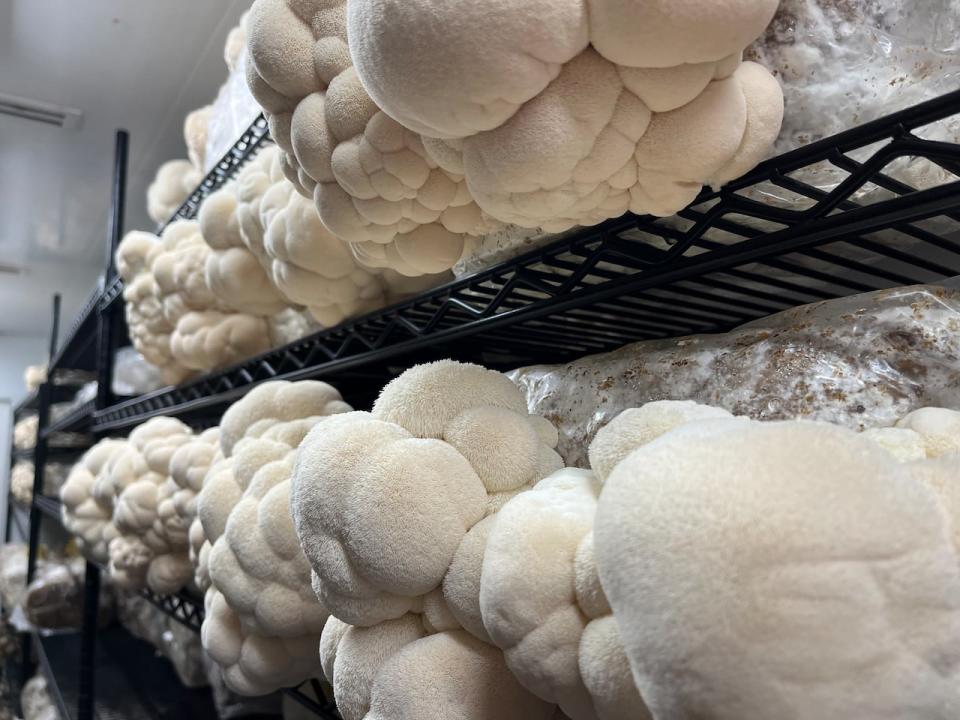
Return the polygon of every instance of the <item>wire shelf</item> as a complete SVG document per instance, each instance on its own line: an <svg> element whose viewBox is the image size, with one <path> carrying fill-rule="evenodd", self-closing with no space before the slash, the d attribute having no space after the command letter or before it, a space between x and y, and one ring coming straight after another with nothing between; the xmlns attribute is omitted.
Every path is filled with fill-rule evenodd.
<svg viewBox="0 0 960 720"><path fill-rule="evenodd" d="M37 407L38 397L38 392L37 388L34 388L14 407L14 415L18 416L25 412L35 411Z"/></svg>
<svg viewBox="0 0 960 720"><path fill-rule="evenodd" d="M96 431L128 427L156 415L214 414L254 385L265 380L319 377L335 383L354 406L364 407L378 388L410 362L446 356L503 368L538 362L563 362L641 340L729 330L744 323L801 304L900 285L927 283L960 274L960 145L923 138L931 124L960 112L959 90L765 162L749 174L717 191L705 191L693 204L672 218L626 216L592 227L484 271L198 379L123 402L94 414ZM923 172L910 173L910 163L924 163ZM815 184L826 177L831 186Z"/></svg>
<svg viewBox="0 0 960 720"><path fill-rule="evenodd" d="M749 174L717 191L704 191L692 205L671 218L626 216L579 231L491 268L175 388L164 389L93 412L92 430L101 432L130 427L158 414L177 415L199 424L218 416L224 407L257 383L276 378L293 379L321 377L335 383L355 407L366 407L383 384L412 363L446 356L504 369L532 362L562 362L641 340L729 330L741 324L801 304L899 285L932 282L960 274L960 146L937 139L931 125L960 113L959 91L764 162ZM261 116L170 219L194 218L203 199L224 184L269 137ZM145 592L149 601L196 632L203 623L203 602L184 593L167 597ZM311 682L283 691L322 718L338 717L320 682ZM114 277L94 303L103 312L117 308L124 284ZM38 496L33 505L45 515L60 518L59 502Z"/></svg>
<svg viewBox="0 0 960 720"><path fill-rule="evenodd" d="M101 296L99 306L100 312L104 312L107 310L122 298L124 284L122 278L116 276L108 283Z"/></svg>
<svg viewBox="0 0 960 720"><path fill-rule="evenodd" d="M14 462L19 461L28 460L33 461L35 454L35 448L14 448L11 452L11 457Z"/></svg>
<svg viewBox="0 0 960 720"><path fill-rule="evenodd" d="M73 379L68 382L59 382L63 378L58 378L58 382L50 387L51 403L58 403L72 400L78 389L86 380ZM36 412L38 406L39 394L37 388L30 391L26 397L15 407L14 413L18 416L24 413L29 413Z"/></svg>
<svg viewBox="0 0 960 720"><path fill-rule="evenodd" d="M180 592L174 595L161 595L147 588L141 591L141 595L157 608L190 629L198 633L201 629L204 617L204 605L202 599L197 598L185 591Z"/></svg>
<svg viewBox="0 0 960 720"><path fill-rule="evenodd" d="M13 526L19 533L19 540L26 541L29 536L29 506L11 497L11 501L9 517Z"/></svg>
<svg viewBox="0 0 960 720"><path fill-rule="evenodd" d="M200 633L205 615L204 605L202 600L183 590L175 595L162 595L145 588L140 594L163 612L195 632ZM341 720L334 701L318 679L310 679L293 688L285 688L283 692L309 711L326 720Z"/></svg>
<svg viewBox="0 0 960 720"><path fill-rule="evenodd" d="M52 636L46 639L37 632L32 632L33 645L36 649L38 659L41 670L46 678L48 691L58 711L61 720L68 720L76 715L75 709L67 703L74 698L68 694L66 698L62 691L56 673L47 653L46 643L52 644L51 650L57 651L58 641Z"/></svg>
<svg viewBox="0 0 960 720"><path fill-rule="evenodd" d="M178 220L189 220L195 218L204 199L230 181L245 164L256 155L259 150L271 141L267 119L260 114L174 213L168 221L159 226L156 231L159 236L168 225ZM124 284L119 275L111 278L99 296L98 305L100 312L104 312L118 304L122 298Z"/></svg>

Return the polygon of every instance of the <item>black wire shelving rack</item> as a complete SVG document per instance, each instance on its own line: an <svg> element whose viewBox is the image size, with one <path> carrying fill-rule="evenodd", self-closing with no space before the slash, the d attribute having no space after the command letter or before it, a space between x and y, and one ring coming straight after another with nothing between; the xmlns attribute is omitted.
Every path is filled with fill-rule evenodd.
<svg viewBox="0 0 960 720"><path fill-rule="evenodd" d="M412 363L442 357L468 360L503 369L534 362L563 362L642 340L723 331L797 305L895 286L933 282L960 274L960 145L936 138L944 120L960 116L960 90L771 159L720 190L706 190L688 207L669 219L629 215L578 231L407 300L186 383L134 398L115 398L110 393L113 353L126 342L122 308L123 285L111 262L123 223L126 135L118 135L110 250L104 282L88 303L60 351L51 350L51 380L28 398L17 412L38 411L41 430L33 455L37 469L30 513L31 546L39 518L59 516L59 506L41 495L43 463L57 432L83 430L98 434L124 431L155 415L175 415L200 428L217 420L224 407L258 383L273 379L321 378L333 382L356 408L368 406L381 386ZM224 184L269 138L265 120L260 116L170 220L194 218L203 199ZM101 570L88 562L84 629L79 648L77 718L92 718L96 608ZM97 399L51 425L48 406L57 392L56 370L70 367L94 370L99 381ZM188 627L198 631L203 619L203 601L187 592L168 597L145 592L146 599ZM339 717L320 683L307 683L285 692L322 718Z"/></svg>
<svg viewBox="0 0 960 720"><path fill-rule="evenodd" d="M46 466L49 459L66 460L77 459L95 440L93 435L76 435L89 427L95 410L104 408L115 401L109 393L113 354L119 339L118 312L101 312L102 289L117 277L112 261L122 230L129 134L117 131L106 269L103 280L88 300L67 333L67 339L58 345L60 309L59 296L55 294L47 379L15 409L15 417L22 417L31 411L37 414L38 428L35 446L28 451L13 454L15 458L30 459L34 465L32 500L29 505L27 585L32 579L36 570L42 523L52 523L63 532L59 500L43 495ZM100 581L100 569L88 561L85 566L83 618L81 632L48 636L40 633L25 634L22 644L21 669L24 681L35 662L44 673L61 718L75 720L144 716L143 704L132 704L135 698L129 691L130 683L119 683L116 677L129 663L108 662L104 650L116 644L97 629ZM51 405L72 398L82 381L94 377L99 385L96 399L81 405L55 421L51 422ZM118 708L103 702L94 695L94 678L98 672L111 693L103 699L120 702ZM142 653L130 656L131 661L148 657ZM66 443L61 433L74 433Z"/></svg>
<svg viewBox="0 0 960 720"><path fill-rule="evenodd" d="M95 411L93 428L100 432L130 427L158 414L193 416L215 413L255 384L270 379L322 378L334 382L357 408L369 403L374 389L412 362L442 356L474 360L501 369L540 361L563 362L641 340L722 331L800 304L895 286L929 282L960 274L960 145L923 138L935 123L960 113L960 90L767 161L746 176L717 191L704 191L692 205L671 218L627 216L591 227L480 272L201 378ZM910 164L925 163L923 177L936 176L939 182L926 187L912 180Z"/></svg>

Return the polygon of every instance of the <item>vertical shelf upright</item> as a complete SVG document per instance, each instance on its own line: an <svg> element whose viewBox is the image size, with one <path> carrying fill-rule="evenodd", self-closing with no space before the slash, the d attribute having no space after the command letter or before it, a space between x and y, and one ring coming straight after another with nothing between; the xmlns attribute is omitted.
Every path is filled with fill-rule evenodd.
<svg viewBox="0 0 960 720"><path fill-rule="evenodd" d="M48 506L58 504L43 496L46 463L49 455L51 430L61 429L59 423L51 429L51 405L56 396L61 400L57 382L59 373L80 369L96 370L97 393L91 408L80 409L80 416L108 407L114 400L111 390L114 354L119 344L118 312L122 310L121 304L105 305L102 301L105 290L116 278L114 255L123 232L129 141L126 130L118 130L116 134L105 271L97 291L82 312L64 346L58 349L60 297L55 295L47 381L38 387L36 401L38 424L37 439L33 454L34 466L33 494L29 512L29 535L27 584L32 580L36 569L42 520L53 513ZM93 720L95 705L97 634L101 578L99 566L88 561L85 565L82 621L76 685L76 708L61 707L61 712L70 715L63 720ZM46 661L39 635L24 637L22 666L25 672L33 666L33 654ZM88 336L91 331L95 334L93 358L89 359ZM43 662L44 669L49 671L49 663ZM84 349L70 348L72 344Z"/></svg>
<svg viewBox="0 0 960 720"><path fill-rule="evenodd" d="M99 567L88 560L85 565L84 584L84 604L81 646L80 677L77 716L78 720L93 720L96 674L96 649L101 577ZM116 131L110 217L109 215L106 267L101 290L109 285L116 277L115 253L123 233L129 141L129 133L123 129ZM112 401L111 385L113 372L114 352L118 343L116 321L117 305L102 312L97 304L97 393L95 403L95 411L109 406Z"/></svg>

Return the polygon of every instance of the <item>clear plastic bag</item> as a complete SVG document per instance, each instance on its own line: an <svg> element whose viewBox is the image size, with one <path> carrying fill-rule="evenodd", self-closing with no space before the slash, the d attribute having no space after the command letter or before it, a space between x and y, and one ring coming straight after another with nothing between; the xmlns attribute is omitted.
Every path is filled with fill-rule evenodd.
<svg viewBox="0 0 960 720"><path fill-rule="evenodd" d="M558 450L568 465L587 467L587 448L597 431L623 410L661 399L691 400L724 408L735 414L765 420L801 418L826 421L858 430L887 426L914 409L930 405L960 409L960 291L955 281L949 286L915 286L881 291L797 307L748 324L729 333L640 342L563 365L523 367L509 374L526 394L530 412L545 416L557 426L561 437Z"/></svg>
<svg viewBox="0 0 960 720"><path fill-rule="evenodd" d="M764 35L745 51L745 58L756 60L774 73L784 89L785 109L783 125L773 152L780 154L960 88L960 4L955 0L925 0L919 3L896 0L781 0L777 13ZM956 178L922 157L894 162L886 172L919 189L937 186ZM826 162L794 172L791 176L828 192L838 185L848 174ZM921 128L920 137L960 143L960 115ZM752 195L778 205L801 209L809 201L772 185ZM871 201L884 191L869 183L859 190L855 200ZM873 149L851 154L854 159L864 161Z"/></svg>
<svg viewBox="0 0 960 720"><path fill-rule="evenodd" d="M784 90L786 107L783 126L775 148L779 154L956 89L960 84L960 7L956 0L926 0L917 3L900 0L780 0L777 13L765 32L745 53L746 58L755 60L774 72ZM954 119L942 129L956 142L960 137L960 119Z"/></svg>
<svg viewBox="0 0 960 720"><path fill-rule="evenodd" d="M37 567L34 578L27 588L23 605L28 621L35 626L48 629L79 628L82 623L82 587L66 565L55 562L46 562Z"/></svg>
<svg viewBox="0 0 960 720"><path fill-rule="evenodd" d="M111 391L118 396L134 396L144 394L160 388L165 385L161 377L160 370L146 361L140 353L131 345L118 350L115 354Z"/></svg>
<svg viewBox="0 0 960 720"><path fill-rule="evenodd" d="M85 561L81 558L72 558L68 560L51 559L37 565L33 579L24 593L22 605L27 621L35 627L48 630L77 629L82 627ZM103 627L109 623L113 615L113 604L108 584L104 583L101 588L98 612L98 626Z"/></svg>
<svg viewBox="0 0 960 720"><path fill-rule="evenodd" d="M86 403L95 399L97 395L98 384L97 381L91 381L84 384L74 397L70 403L70 410L75 409Z"/></svg>
<svg viewBox="0 0 960 720"><path fill-rule="evenodd" d="M566 236L578 228L559 234L550 234L538 229L529 229L511 225L501 230L478 239L475 244L452 268L454 274L457 278L468 276L493 265L513 258Z"/></svg>
<svg viewBox="0 0 960 720"><path fill-rule="evenodd" d="M207 138L203 173L208 173L248 128L261 111L249 90L246 80L246 69L247 55L244 51L239 57L237 64L220 90L212 108L207 128Z"/></svg>

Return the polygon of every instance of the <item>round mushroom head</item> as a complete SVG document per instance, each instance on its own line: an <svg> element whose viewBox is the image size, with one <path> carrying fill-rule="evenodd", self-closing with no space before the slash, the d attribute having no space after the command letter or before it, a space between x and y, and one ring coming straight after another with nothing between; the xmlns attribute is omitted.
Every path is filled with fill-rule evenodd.
<svg viewBox="0 0 960 720"><path fill-rule="evenodd" d="M932 491L876 444L840 427L804 422L749 423L713 419L680 427L629 454L607 478L599 503L594 532L598 572L617 621L636 684L655 718L703 717L719 720L770 717L818 718L941 716L944 708L960 707L960 570L944 516Z"/></svg>
<svg viewBox="0 0 960 720"><path fill-rule="evenodd" d="M701 420L733 417L728 411L690 401L663 400L650 402L638 408L630 408L623 411L598 431L589 448L588 455L591 467L599 480L604 481L621 461L635 449L652 441L670 430L687 423Z"/></svg>

